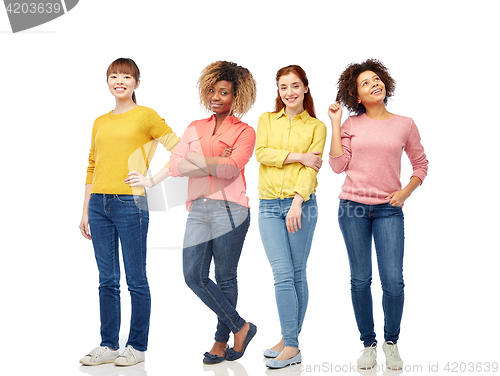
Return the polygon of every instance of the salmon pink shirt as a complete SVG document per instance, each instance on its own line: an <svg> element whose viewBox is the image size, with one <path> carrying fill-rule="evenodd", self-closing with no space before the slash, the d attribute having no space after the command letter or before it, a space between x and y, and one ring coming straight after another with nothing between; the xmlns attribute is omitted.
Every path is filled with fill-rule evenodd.
<svg viewBox="0 0 500 376"><path fill-rule="evenodd" d="M188 186L188 196L185 208L189 209L193 200L203 196L212 199L230 201L249 208L249 201L246 195L246 183L244 175L244 167L252 156L256 137L254 129L234 116L227 116L215 134L216 120L214 114L210 118L194 121L188 126L181 139L171 156L169 164L170 176L183 176L178 169L180 163L190 151L209 157L220 157L225 148L235 147L230 157L220 158L215 174L201 177L189 177Z"/></svg>
<svg viewBox="0 0 500 376"><path fill-rule="evenodd" d="M339 198L349 200L368 205L382 204L391 201L385 198L390 194L402 188L400 179L402 154L405 150L413 169L411 176L416 176L423 182L427 175L428 163L417 127L411 118L393 114L393 118L386 120L372 120L365 114L355 116L351 116L345 121L340 130L344 153L338 156L329 156L329 162L333 171L337 173L346 172L346 178Z"/></svg>

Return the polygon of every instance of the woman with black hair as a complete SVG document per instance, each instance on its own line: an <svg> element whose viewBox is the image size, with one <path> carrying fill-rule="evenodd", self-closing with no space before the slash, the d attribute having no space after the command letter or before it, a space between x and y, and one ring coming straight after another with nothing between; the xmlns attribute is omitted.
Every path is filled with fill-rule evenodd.
<svg viewBox="0 0 500 376"><path fill-rule="evenodd" d="M403 365L397 346L403 309L404 295L403 268L404 240L404 221L402 207L404 202L423 181L427 174L427 161L417 127L412 119L391 113L386 108L388 100L394 93L395 83L388 70L379 60L370 59L358 64L350 64L338 79L338 102L330 106L328 113L332 124L332 137L329 161L334 173L346 172L346 178L340 196L338 219L347 249L351 273L351 297L357 324L364 347L363 353L356 363L361 369L373 368L376 364L376 338L374 327L371 287L372 268L371 253L372 238L375 243L379 272L383 290L384 334L385 341L383 345L387 367L400 370ZM401 161L403 149L409 157L413 170L410 180L403 189L400 181ZM342 112L340 104L346 106L353 114L340 126Z"/></svg>

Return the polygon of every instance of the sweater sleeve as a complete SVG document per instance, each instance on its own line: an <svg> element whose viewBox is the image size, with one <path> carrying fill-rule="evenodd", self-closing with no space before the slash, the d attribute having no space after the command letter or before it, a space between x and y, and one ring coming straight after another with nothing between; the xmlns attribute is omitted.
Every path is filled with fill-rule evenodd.
<svg viewBox="0 0 500 376"><path fill-rule="evenodd" d="M279 168L283 168L283 164L290 152L286 150L277 149L277 145L273 145L269 142L268 131L270 127L270 113L266 112L260 116L258 123L256 140L255 153L257 161L265 165Z"/></svg>
<svg viewBox="0 0 500 376"><path fill-rule="evenodd" d="M86 180L85 184L92 184L93 180L93 175L95 167L95 152L96 154L95 147L96 126L95 122L94 122L91 139L91 146L88 159L89 164L88 165L87 171Z"/></svg>
<svg viewBox="0 0 500 376"><path fill-rule="evenodd" d="M231 156L229 157L220 158L217 168L217 177L220 178L231 179L239 175L240 171L243 169L250 159L253 153L256 137L254 129L248 125L241 133L234 144L235 149L232 152Z"/></svg>
<svg viewBox="0 0 500 376"><path fill-rule="evenodd" d="M181 140L166 123L164 119L158 115L155 111L151 109L150 119L147 123L148 128L147 131L150 135L152 139L156 140L163 145L166 149L172 153L179 142ZM167 163L165 167L169 167L169 163Z"/></svg>
<svg viewBox="0 0 500 376"><path fill-rule="evenodd" d="M407 141L405 147L405 151L408 156L413 169L412 176L416 176L423 182L427 175L428 167L428 161L425 154L424 149L421 143L420 135L417 126L412 119Z"/></svg>
<svg viewBox="0 0 500 376"><path fill-rule="evenodd" d="M296 183L294 187L294 191L298 193L303 197L305 201L309 200L310 196L314 189L316 185L316 181L317 173L314 169L306 166L302 166L299 172L298 178ZM323 152L324 147L326 139L326 126L321 122L315 126L312 142L306 152L319 151ZM323 155L321 153L320 157Z"/></svg>
<svg viewBox="0 0 500 376"><path fill-rule="evenodd" d="M333 171L338 174L344 172L349 168L349 164L351 159L351 136L350 132L351 120L349 117L344 123L340 129L343 152L341 155L333 157L334 156L329 155L329 163Z"/></svg>

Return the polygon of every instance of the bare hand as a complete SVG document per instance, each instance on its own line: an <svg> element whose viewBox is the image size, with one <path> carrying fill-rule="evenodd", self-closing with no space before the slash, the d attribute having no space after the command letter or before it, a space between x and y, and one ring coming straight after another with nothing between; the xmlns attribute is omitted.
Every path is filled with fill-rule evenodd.
<svg viewBox="0 0 500 376"><path fill-rule="evenodd" d="M82 236L84 236L86 239L91 240L89 225L88 215L83 215L79 226Z"/></svg>
<svg viewBox="0 0 500 376"><path fill-rule="evenodd" d="M222 158L229 157L232 155L232 151L236 149L236 147L231 147L229 148L225 148L222 154L221 155Z"/></svg>
<svg viewBox="0 0 500 376"><path fill-rule="evenodd" d="M141 174L135 171L133 171L128 173L128 178L125 179L125 183L129 185L131 186L129 187L142 186L148 188L149 188L153 187L152 180L153 179L147 178Z"/></svg>
<svg viewBox="0 0 500 376"><path fill-rule="evenodd" d="M288 231L292 233L294 233L298 231L301 227L301 215L302 213L301 206L296 206L292 205L289 210L286 217L286 226Z"/></svg>
<svg viewBox="0 0 500 376"><path fill-rule="evenodd" d="M296 193L286 217L286 226L288 231L292 233L297 232L301 227L302 204L304 199L300 194Z"/></svg>
<svg viewBox="0 0 500 376"><path fill-rule="evenodd" d="M336 102L330 106L328 110L328 114L332 122L335 121L339 122L340 123L342 115L342 110L341 106L339 102Z"/></svg>
<svg viewBox="0 0 500 376"><path fill-rule="evenodd" d="M391 200L388 203L396 207L400 207L409 196L406 191L403 189L392 193L388 196L385 199Z"/></svg>
<svg viewBox="0 0 500 376"><path fill-rule="evenodd" d="M312 168L316 171L318 172L322 165L323 161L319 156L320 154L321 156L321 152L307 152L309 153L304 153L302 157L301 158L301 163L305 166Z"/></svg>

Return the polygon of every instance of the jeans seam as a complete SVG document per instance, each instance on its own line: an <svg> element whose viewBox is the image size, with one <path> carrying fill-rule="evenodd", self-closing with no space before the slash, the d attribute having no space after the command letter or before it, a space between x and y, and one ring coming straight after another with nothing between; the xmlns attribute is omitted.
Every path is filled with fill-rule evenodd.
<svg viewBox="0 0 500 376"><path fill-rule="evenodd" d="M113 252L113 258L114 278L114 282L115 286L119 286L119 280L117 277L117 262L118 264L118 269L119 267L119 261L115 259L117 255L115 251L116 247L116 243L115 245L116 240L116 236L113 236L112 240L113 242L112 246ZM116 321L116 332L119 336L120 325L119 306L117 296L115 291L114 299L116 316L117 320Z"/></svg>
<svg viewBox="0 0 500 376"><path fill-rule="evenodd" d="M208 240L206 243L205 241L205 247L203 253L202 260L203 260L200 265L199 276L200 283L203 288L208 295L217 305L224 314L233 327L237 327L236 326L229 316L228 317L227 313L213 295L202 281L203 281L203 277L202 273L204 262L205 264L205 258L208 244Z"/></svg>

